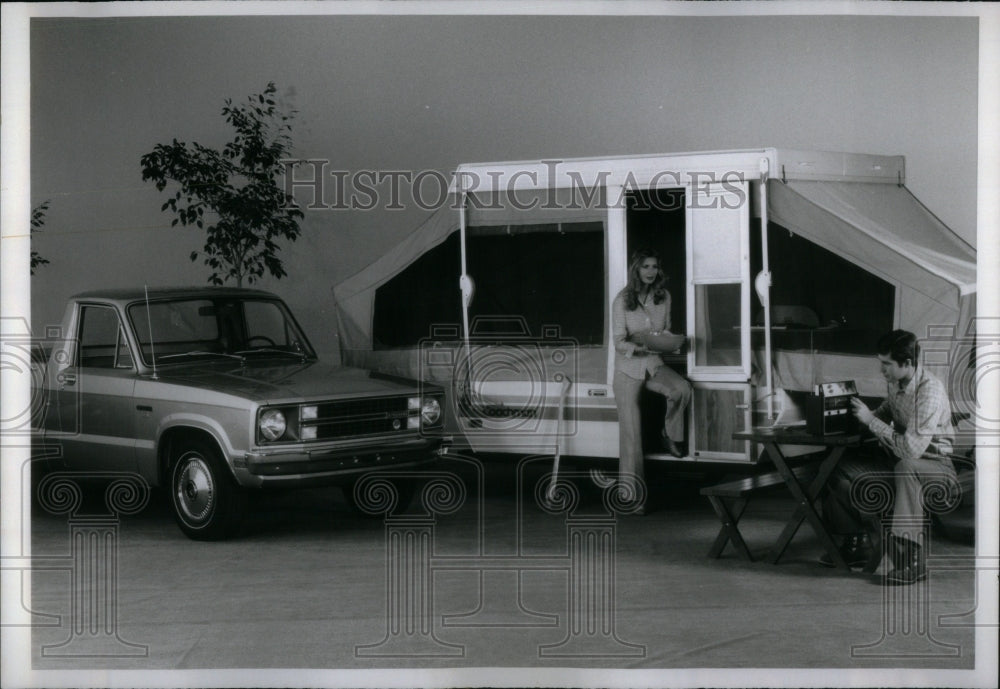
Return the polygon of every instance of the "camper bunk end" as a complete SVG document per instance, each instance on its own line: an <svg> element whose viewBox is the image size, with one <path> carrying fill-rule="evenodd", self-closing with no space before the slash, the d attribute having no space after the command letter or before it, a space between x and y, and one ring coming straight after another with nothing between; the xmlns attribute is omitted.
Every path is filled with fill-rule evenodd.
<svg viewBox="0 0 1000 689"><path fill-rule="evenodd" d="M688 346L663 358L692 383L692 397L686 416L687 456L681 459L661 452L658 432L663 400L653 394L643 407L646 459L737 463L754 461L756 449L732 434L753 425L801 421L800 399L822 382L853 380L862 397L882 397L885 388L871 357L877 336L895 327L915 331L925 343L925 361L949 386L955 404L971 403L971 348L967 334L975 309L976 253L907 190L904 157L765 149L644 156L468 164L457 167L447 201L403 241L362 272L334 287L343 363L443 385L449 390L447 431L476 451L614 458L618 456L618 415L613 392L612 302L626 283L628 257L640 247L657 250L669 280L672 331L686 336Z"/></svg>

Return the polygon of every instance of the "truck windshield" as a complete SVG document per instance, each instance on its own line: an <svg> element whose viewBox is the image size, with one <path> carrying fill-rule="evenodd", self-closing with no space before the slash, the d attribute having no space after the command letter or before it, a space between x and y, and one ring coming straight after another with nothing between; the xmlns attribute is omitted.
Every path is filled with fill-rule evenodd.
<svg viewBox="0 0 1000 689"><path fill-rule="evenodd" d="M152 364L154 353L156 363L175 363L185 357L228 357L234 355L285 355L312 359L315 355L309 343L282 302L269 299L195 298L178 300L162 300L132 304L128 309L129 319L139 341L140 354L145 364Z"/></svg>

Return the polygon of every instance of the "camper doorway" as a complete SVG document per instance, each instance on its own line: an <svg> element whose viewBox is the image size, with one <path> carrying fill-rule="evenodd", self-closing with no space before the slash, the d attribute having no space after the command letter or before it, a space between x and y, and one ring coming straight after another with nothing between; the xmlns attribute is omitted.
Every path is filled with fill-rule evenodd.
<svg viewBox="0 0 1000 689"><path fill-rule="evenodd" d="M748 184L735 182L727 185L713 184L684 188L657 188L630 193L626 199L626 253L629 264L634 251L654 250L660 257L671 298L670 331L688 336L690 345L687 351L662 355L665 364L692 381L693 394L685 424L685 438L689 458L702 461L746 462L751 458L746 442L732 440L732 433L750 427L753 391L750 381L750 233ZM645 390L641 399L643 447L647 459L675 459L664 451L660 431L663 426L665 401L662 396Z"/></svg>
<svg viewBox="0 0 1000 689"><path fill-rule="evenodd" d="M671 310L668 316L672 333L684 333L686 329L686 301L687 267L685 243L685 190L681 188L658 188L631 192L626 195L626 254L628 265L631 265L633 254L638 251L652 251L659 255L662 270L667 280L666 287L671 296ZM644 389L640 400L641 412L642 446L648 459L675 459L664 451L660 431L664 425L665 399L662 395ZM682 353L663 356L665 363L681 375L687 377L686 356ZM690 429L685 427L685 437L689 437Z"/></svg>

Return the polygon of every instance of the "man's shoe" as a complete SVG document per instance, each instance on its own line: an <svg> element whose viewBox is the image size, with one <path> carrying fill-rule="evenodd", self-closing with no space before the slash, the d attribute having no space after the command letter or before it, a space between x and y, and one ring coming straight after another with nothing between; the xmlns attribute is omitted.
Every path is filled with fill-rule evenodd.
<svg viewBox="0 0 1000 689"><path fill-rule="evenodd" d="M921 581L926 578L926 566L922 550L919 544L908 539L895 536L890 534L889 539L889 545L894 565L893 569L886 574L883 581L884 585L907 585Z"/></svg>
<svg viewBox="0 0 1000 689"><path fill-rule="evenodd" d="M885 575L884 584L892 586L901 585L907 585L921 581L926 578L926 568L922 562L916 562L902 568L894 569Z"/></svg>
<svg viewBox="0 0 1000 689"><path fill-rule="evenodd" d="M846 537L844 542L839 549L840 555L849 567L860 567L866 564L871 556L872 550L872 546L869 538L867 534L857 534ZM829 568L837 565L829 554L825 553L819 557L819 563Z"/></svg>

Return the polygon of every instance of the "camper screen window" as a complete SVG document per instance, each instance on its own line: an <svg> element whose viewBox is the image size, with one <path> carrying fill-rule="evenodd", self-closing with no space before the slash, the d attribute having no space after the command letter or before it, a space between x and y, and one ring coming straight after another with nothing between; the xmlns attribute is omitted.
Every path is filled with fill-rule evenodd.
<svg viewBox="0 0 1000 689"><path fill-rule="evenodd" d="M433 326L461 326L462 318L459 279L461 268L459 232L455 231L441 244L427 251L402 271L376 290L372 323L373 348L377 350L395 347L417 346L422 339L430 337Z"/></svg>
<svg viewBox="0 0 1000 689"><path fill-rule="evenodd" d="M571 338L581 345L603 345L605 331L605 307L604 230L602 222L577 222L573 223L480 227L470 228L467 252L468 271L475 281L476 293L470 308L470 318L480 315L522 318L531 337L541 337L544 327L557 326L560 338Z"/></svg>
<svg viewBox="0 0 1000 689"><path fill-rule="evenodd" d="M771 300L772 343L775 348L788 350L815 349L825 352L870 355L879 335L892 329L895 303L895 286L842 257L772 223L768 232L769 267L772 274ZM752 241L751 270L754 275L761 269L760 244ZM752 311L755 325L763 325L763 311L757 296L753 294ZM757 332L753 346L763 346L762 336Z"/></svg>
<svg viewBox="0 0 1000 689"><path fill-rule="evenodd" d="M560 338L572 338L582 345L603 345L605 329L604 227L602 222L471 227L467 234L467 268L475 283L475 293L469 311L470 320L479 316L500 317L523 322L529 337L542 337L544 326L557 326ZM424 253L420 258L376 291L373 327L374 349L413 346L429 336L433 325L461 325L462 315L458 278L461 271L459 233L455 232L442 244ZM503 340L502 333L490 332L490 339ZM525 334L511 332L512 336L523 338Z"/></svg>

